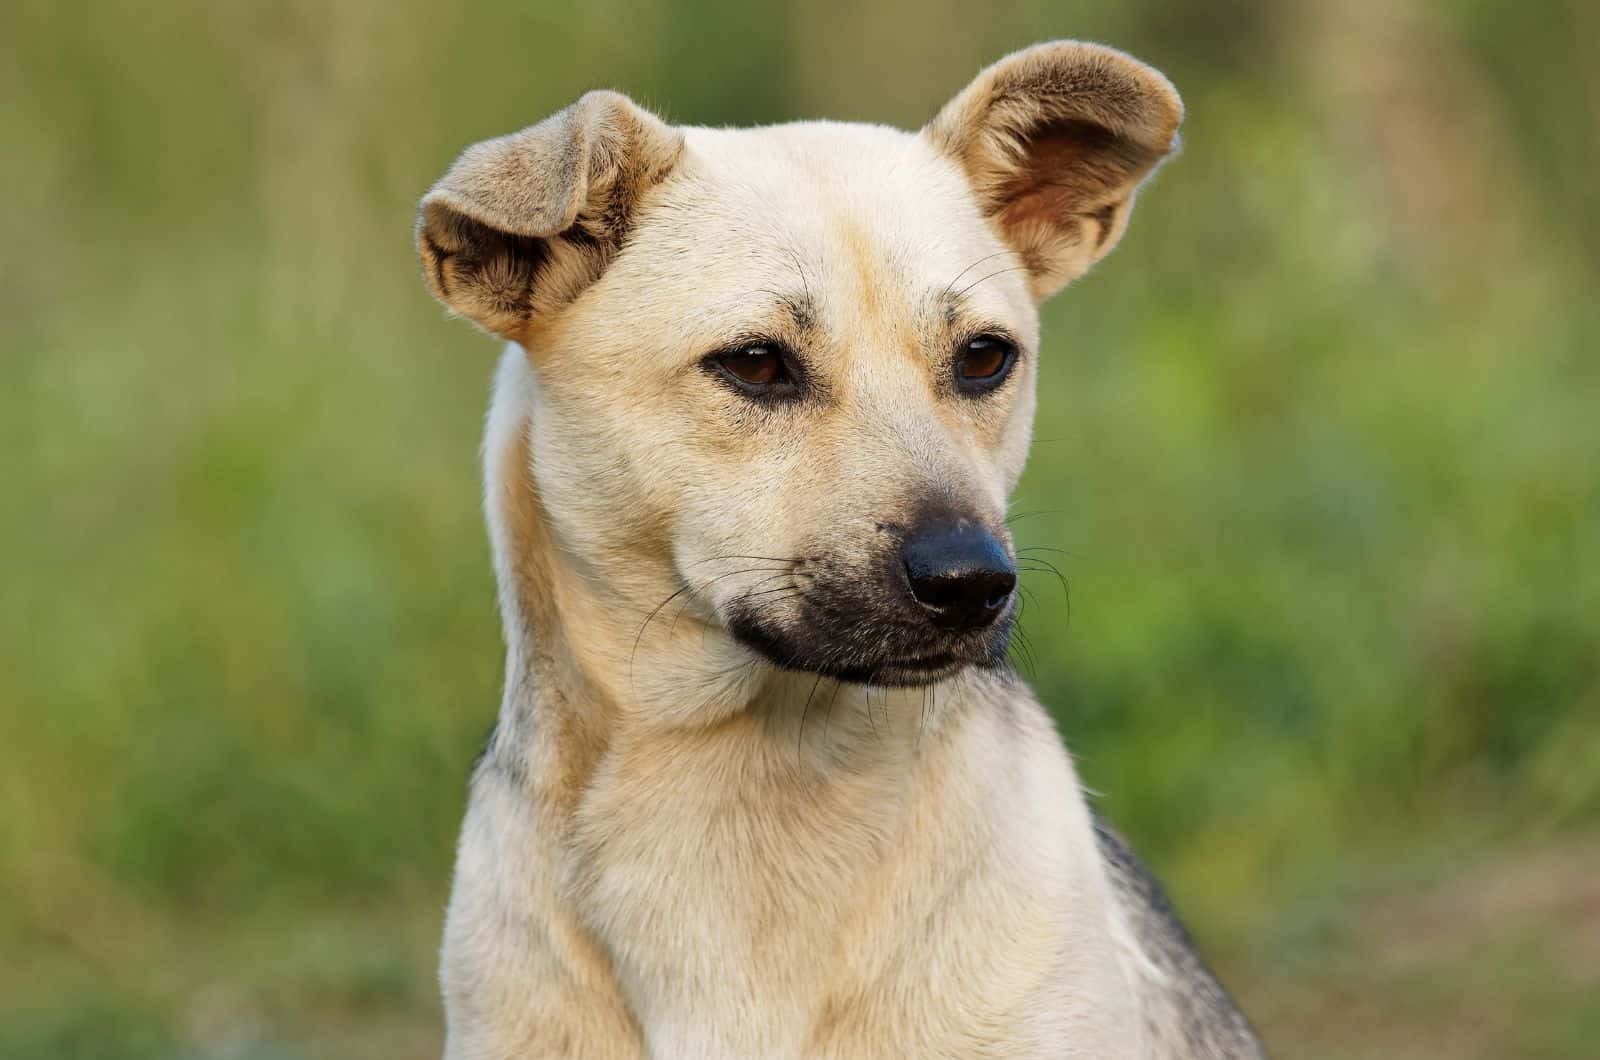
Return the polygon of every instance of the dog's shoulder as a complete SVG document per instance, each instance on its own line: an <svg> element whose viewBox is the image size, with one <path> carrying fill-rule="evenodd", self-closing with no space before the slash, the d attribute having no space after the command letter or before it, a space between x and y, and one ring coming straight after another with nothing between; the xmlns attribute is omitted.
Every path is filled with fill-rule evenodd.
<svg viewBox="0 0 1600 1060"><path fill-rule="evenodd" d="M1143 956L1154 969L1145 982L1147 1022L1156 1038L1155 1055L1214 1060L1255 1060L1266 1056L1245 1017L1197 952L1163 888L1122 837L1098 812L1092 814L1096 841L1119 906Z"/></svg>

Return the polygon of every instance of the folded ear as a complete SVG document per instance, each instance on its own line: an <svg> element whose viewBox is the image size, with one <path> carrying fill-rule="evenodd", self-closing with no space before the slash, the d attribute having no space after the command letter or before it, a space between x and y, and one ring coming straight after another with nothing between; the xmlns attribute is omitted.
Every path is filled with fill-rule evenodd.
<svg viewBox="0 0 1600 1060"><path fill-rule="evenodd" d="M523 338L531 321L567 303L599 276L626 236L637 198L667 175L681 152L682 135L616 92L595 91L534 127L471 146L421 201L416 240L426 280L435 298L490 332L516 341Z"/></svg>
<svg viewBox="0 0 1600 1060"><path fill-rule="evenodd" d="M1138 186L1173 149L1184 109L1174 87L1159 72L1112 48L1062 40L1035 46L1010 55L989 67L942 109L922 133L962 165L986 212L1029 271L1033 295L1041 300L1082 274L1114 246L1124 230Z"/></svg>

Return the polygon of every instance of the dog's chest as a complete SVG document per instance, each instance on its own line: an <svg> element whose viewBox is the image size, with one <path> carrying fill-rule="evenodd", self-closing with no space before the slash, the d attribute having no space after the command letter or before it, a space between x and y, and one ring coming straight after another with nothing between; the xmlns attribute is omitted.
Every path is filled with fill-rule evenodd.
<svg viewBox="0 0 1600 1060"><path fill-rule="evenodd" d="M577 884L585 919L614 955L616 976L655 1057L980 1055L1003 1037L1012 1056L1061 1055L1064 1041L1091 1042L1106 1057L1107 994L1120 988L1092 885L1058 870L1072 862L1063 827L1020 847L993 831L995 806L978 805L993 794L971 789L922 792L901 773L788 783L758 774L724 786L683 783L682 771L697 767L692 755L673 761L674 776L618 767L596 785L579 818L584 872Z"/></svg>
<svg viewBox="0 0 1600 1060"><path fill-rule="evenodd" d="M598 781L579 818L584 870L579 889L586 918L616 956L618 977L655 1057L782 1056L801 1053L816 1009L825 1003L831 980L852 955L843 952L854 924L879 897L893 832L905 811L905 783L880 784L866 778L823 792L768 775L722 785L684 782L683 771L697 768L692 755L674 762L677 780L624 766Z"/></svg>

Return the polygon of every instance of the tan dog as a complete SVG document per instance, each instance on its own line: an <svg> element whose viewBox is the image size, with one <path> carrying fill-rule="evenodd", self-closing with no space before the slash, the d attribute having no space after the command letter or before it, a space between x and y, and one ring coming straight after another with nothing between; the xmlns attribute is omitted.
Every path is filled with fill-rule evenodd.
<svg viewBox="0 0 1600 1060"><path fill-rule="evenodd" d="M429 286L450 308L512 343L500 366L486 444L487 504L507 642L507 683L497 729L474 775L447 924L442 969L452 1058L1257 1057L1249 1028L1189 948L1159 892L1124 846L1095 821L1048 716L1003 660L1014 612L1015 567L1003 513L1029 448L1038 344L1036 303L1084 272L1119 240L1139 185L1174 146L1182 104L1160 74L1109 48L1060 41L1014 54L985 71L918 134L864 125L810 123L749 130L671 128L618 94L595 92L536 127L470 148L423 201L417 237Z"/></svg>

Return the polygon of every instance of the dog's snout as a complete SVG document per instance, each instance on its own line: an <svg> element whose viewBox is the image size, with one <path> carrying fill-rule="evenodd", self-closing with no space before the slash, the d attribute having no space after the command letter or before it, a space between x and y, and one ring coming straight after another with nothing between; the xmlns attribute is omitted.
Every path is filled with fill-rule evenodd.
<svg viewBox="0 0 1600 1060"><path fill-rule="evenodd" d="M901 555L911 593L935 625L950 631L971 631L990 625L1004 610L1016 585L1016 571L1012 560L995 536L978 524L966 520L940 523L916 529L903 543Z"/></svg>

